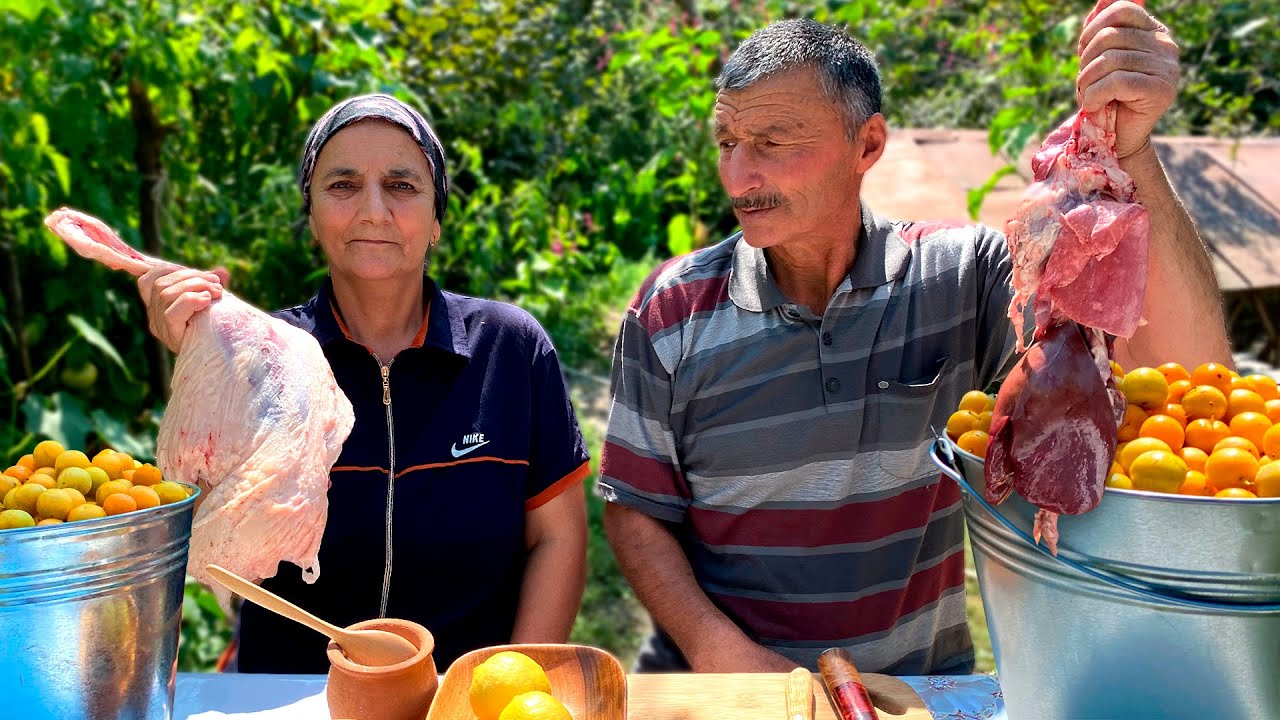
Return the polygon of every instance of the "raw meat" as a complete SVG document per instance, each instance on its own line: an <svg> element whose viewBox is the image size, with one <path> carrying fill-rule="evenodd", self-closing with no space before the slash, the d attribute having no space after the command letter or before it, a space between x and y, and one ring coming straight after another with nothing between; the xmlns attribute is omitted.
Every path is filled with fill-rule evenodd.
<svg viewBox="0 0 1280 720"><path fill-rule="evenodd" d="M327 518L328 474L355 422L351 404L336 383L327 360L311 334L269 316L227 293L192 318L179 351L172 381L172 395L161 421L157 446L157 462L166 479L199 486L204 494L194 516L187 572L211 587L226 607L229 594L203 570L208 563L218 564L254 582L275 575L279 561L290 561L303 569L303 578L312 583L319 576L318 551ZM46 218L46 225L79 254L138 277L162 262L136 252L98 219L64 207Z"/></svg>
<svg viewBox="0 0 1280 720"><path fill-rule="evenodd" d="M1057 319L1064 317L1117 336L1131 337L1139 324L1146 287L1149 220L1146 208L1136 202L1132 180L1119 166L1114 153L1114 107L1108 105L1095 117L1079 112L1050 134L1032 161L1034 183L1029 187L1016 217L1010 220L1006 229L1014 266L1014 296L1008 316L1020 331L1024 305L1032 298L1037 330L1044 331ZM1019 351L1025 349L1019 332Z"/></svg>
<svg viewBox="0 0 1280 720"><path fill-rule="evenodd" d="M985 462L986 496L990 502L999 503L1015 488L1024 499L1039 507L1034 530L1037 541L1043 535L1049 548L1057 548L1056 513L1080 512L1077 508L1093 509L1101 498L1104 484L1095 481L1096 468L1109 468L1116 448L1116 420L1107 382L1102 379L1078 324L1070 322L1055 324L1030 347L1004 381L994 409L990 430L991 438Z"/></svg>
<svg viewBox="0 0 1280 720"><path fill-rule="evenodd" d="M1032 161L1033 180L1015 217L1008 222L1007 234L1013 265L1014 296L1008 314L1017 334L1017 351L1027 351L1001 387L994 410L985 465L986 497L1000 503L1013 489L1039 508L1032 533L1056 554L1058 513L1079 514L1093 509L1100 501L1116 448L1116 429L1124 416L1124 399L1117 390L1110 365L1111 336L1131 337L1140 324L1146 289L1150 221L1146 209L1135 201L1134 181L1119 167L1114 148L1115 107L1110 103L1094 115L1079 111L1050 134ZM1026 350L1022 333L1024 308L1031 302L1036 327L1032 346ZM1085 23L1110 4L1115 0L1100 0Z"/></svg>

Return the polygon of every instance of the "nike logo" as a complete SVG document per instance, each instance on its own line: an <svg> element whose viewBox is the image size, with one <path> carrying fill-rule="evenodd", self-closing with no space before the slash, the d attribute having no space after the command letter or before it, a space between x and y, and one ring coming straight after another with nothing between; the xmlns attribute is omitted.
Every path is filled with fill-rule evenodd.
<svg viewBox="0 0 1280 720"><path fill-rule="evenodd" d="M464 447L465 448L458 448L456 443L451 446L451 454L456 459L464 456L485 445L489 444L490 441L486 440L476 444Z"/></svg>

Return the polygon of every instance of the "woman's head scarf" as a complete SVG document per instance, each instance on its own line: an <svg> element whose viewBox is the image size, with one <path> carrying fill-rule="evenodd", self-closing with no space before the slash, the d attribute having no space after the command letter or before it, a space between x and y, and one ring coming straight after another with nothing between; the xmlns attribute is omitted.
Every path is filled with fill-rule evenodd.
<svg viewBox="0 0 1280 720"><path fill-rule="evenodd" d="M423 151L431 171L434 187L436 220L442 220L447 202L449 183L442 144L429 124L416 110L395 98L384 94L371 94L351 98L341 102L329 110L312 128L305 143L299 174L299 184L303 200L303 212L309 214L311 210L311 183L318 155L325 144L338 132L354 122L369 119L379 119L393 123L407 131Z"/></svg>

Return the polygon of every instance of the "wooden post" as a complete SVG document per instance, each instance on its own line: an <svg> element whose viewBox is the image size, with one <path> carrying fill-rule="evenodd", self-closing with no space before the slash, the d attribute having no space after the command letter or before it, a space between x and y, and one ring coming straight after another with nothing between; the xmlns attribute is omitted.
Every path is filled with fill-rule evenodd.
<svg viewBox="0 0 1280 720"><path fill-rule="evenodd" d="M20 276L18 271L15 245L13 237L4 226L0 225L0 270L3 278L4 294L9 323L15 338L22 380L29 380L32 375L29 350L26 337L25 311ZM15 369L10 368L10 383L17 382Z"/></svg>
<svg viewBox="0 0 1280 720"><path fill-rule="evenodd" d="M1259 354L1259 359L1273 366L1280 366L1280 337L1277 333L1277 327L1270 315L1260 292L1249 293L1255 309L1267 335L1266 343Z"/></svg>
<svg viewBox="0 0 1280 720"><path fill-rule="evenodd" d="M128 91L135 134L135 160L140 176L139 191L140 229L144 243L145 252L153 257L163 257L163 241L161 231L161 201L163 196L165 175L161 160L161 155L164 137L173 130L159 121L145 85L136 77L129 80ZM151 385L166 401L169 396L172 369L169 351L158 339L148 336L148 347Z"/></svg>

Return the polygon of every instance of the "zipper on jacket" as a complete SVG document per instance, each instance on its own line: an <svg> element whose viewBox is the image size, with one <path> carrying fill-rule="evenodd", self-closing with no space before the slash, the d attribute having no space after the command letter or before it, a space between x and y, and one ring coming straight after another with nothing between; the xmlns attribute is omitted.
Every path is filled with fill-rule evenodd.
<svg viewBox="0 0 1280 720"><path fill-rule="evenodd" d="M378 363L381 375L383 392L383 402L386 413L389 449L389 468L387 478L387 495L385 521L385 564L379 614L380 618L386 617L389 600L389 595L393 558L393 523L395 460L394 424L389 381L390 368L393 361L383 364L376 354L371 353Z"/></svg>

